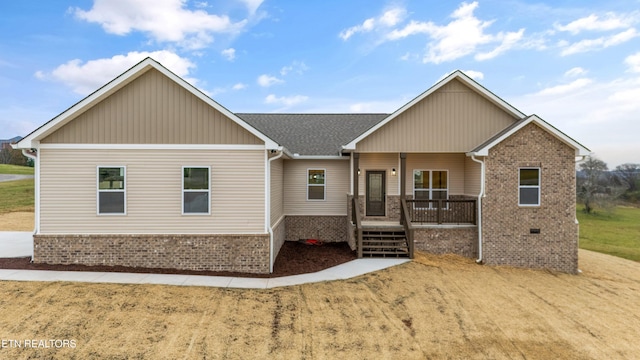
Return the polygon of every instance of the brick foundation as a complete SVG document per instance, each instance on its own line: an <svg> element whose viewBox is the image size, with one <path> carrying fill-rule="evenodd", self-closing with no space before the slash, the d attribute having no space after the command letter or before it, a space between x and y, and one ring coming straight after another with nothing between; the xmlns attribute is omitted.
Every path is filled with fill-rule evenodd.
<svg viewBox="0 0 640 360"><path fill-rule="evenodd" d="M301 239L317 239L326 242L342 242L347 241L347 216L287 216L285 220L285 225L286 231L285 236L285 240L290 241L297 241Z"/></svg>
<svg viewBox="0 0 640 360"><path fill-rule="evenodd" d="M193 270L226 271L252 273L269 273L269 235L233 235L34 235L34 262L53 264L74 264L164 268Z"/></svg>
<svg viewBox="0 0 640 360"><path fill-rule="evenodd" d="M476 226L433 226L425 227L417 226L414 231L414 237L415 249L435 254L455 254L471 258L476 258L478 254L478 231Z"/></svg>

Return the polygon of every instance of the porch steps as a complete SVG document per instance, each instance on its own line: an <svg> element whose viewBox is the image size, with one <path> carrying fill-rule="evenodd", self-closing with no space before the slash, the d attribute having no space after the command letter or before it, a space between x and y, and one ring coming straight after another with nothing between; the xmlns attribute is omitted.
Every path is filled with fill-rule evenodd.
<svg viewBox="0 0 640 360"><path fill-rule="evenodd" d="M404 230L386 229L363 229L362 253L364 257L408 257L409 253L407 245L406 235Z"/></svg>

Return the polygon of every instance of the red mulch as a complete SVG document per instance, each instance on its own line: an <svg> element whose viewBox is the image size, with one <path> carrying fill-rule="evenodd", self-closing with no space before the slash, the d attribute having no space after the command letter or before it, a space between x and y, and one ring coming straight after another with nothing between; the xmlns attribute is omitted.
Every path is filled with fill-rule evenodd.
<svg viewBox="0 0 640 360"><path fill-rule="evenodd" d="M325 243L320 246L287 241L282 247L275 261L273 274L257 274L217 271L199 271L153 268L114 266L59 265L45 264L35 264L30 262L30 257L20 258L0 258L0 269L43 270L70 271L122 272L135 273L178 274L241 277L251 277L270 278L316 272L331 267L350 261L356 258L355 252L351 250L347 243Z"/></svg>

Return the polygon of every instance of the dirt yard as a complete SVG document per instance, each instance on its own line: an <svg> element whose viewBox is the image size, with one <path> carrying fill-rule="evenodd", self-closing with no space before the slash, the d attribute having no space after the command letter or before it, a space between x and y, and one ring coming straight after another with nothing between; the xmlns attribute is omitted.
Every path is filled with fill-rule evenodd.
<svg viewBox="0 0 640 360"><path fill-rule="evenodd" d="M462 358L481 359L637 359L640 346L640 263L588 251L580 251L580 266L584 273L576 276L539 271L475 265L472 260L451 256L418 255L414 262L354 279L266 290L246 290L145 285L116 285L69 283L0 282L0 358L118 359L122 358L185 359L235 359L258 358L305 359L367 358L420 359ZM33 344L43 345L52 344L49 348L34 348ZM76 347L63 346L65 340Z"/></svg>
<svg viewBox="0 0 640 360"><path fill-rule="evenodd" d="M0 214L0 231L34 231L34 221L35 221L33 212L12 212L8 213Z"/></svg>

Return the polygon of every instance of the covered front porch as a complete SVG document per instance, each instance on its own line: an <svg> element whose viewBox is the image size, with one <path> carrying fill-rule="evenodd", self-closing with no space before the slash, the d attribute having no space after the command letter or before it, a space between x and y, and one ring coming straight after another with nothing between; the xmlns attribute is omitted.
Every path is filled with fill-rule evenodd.
<svg viewBox="0 0 640 360"><path fill-rule="evenodd" d="M358 257L371 256L404 256L412 258L415 248L434 253L454 253L469 257L477 255L478 196L481 188L481 166L463 153L361 153L355 152L351 154L352 175L351 182L353 191L348 197L349 231L350 241L357 250Z"/></svg>

